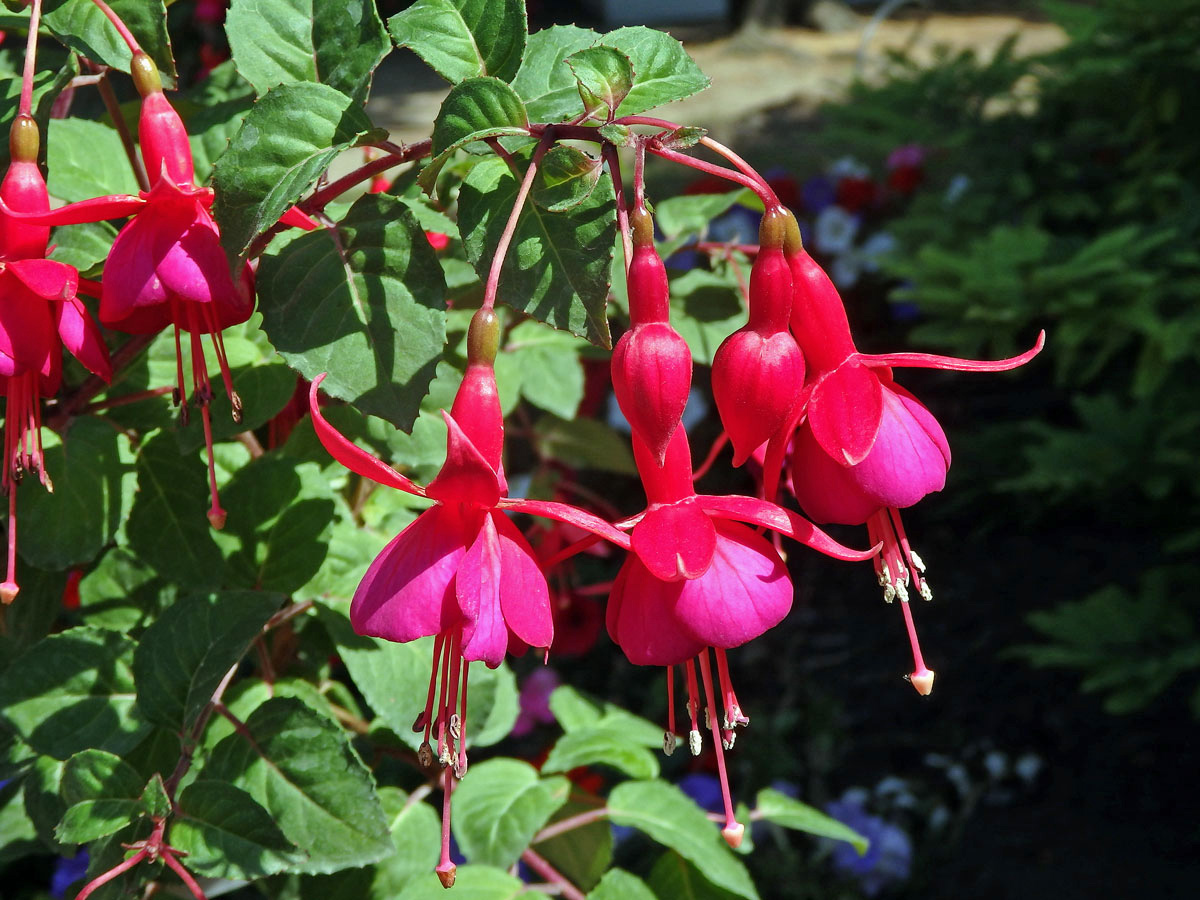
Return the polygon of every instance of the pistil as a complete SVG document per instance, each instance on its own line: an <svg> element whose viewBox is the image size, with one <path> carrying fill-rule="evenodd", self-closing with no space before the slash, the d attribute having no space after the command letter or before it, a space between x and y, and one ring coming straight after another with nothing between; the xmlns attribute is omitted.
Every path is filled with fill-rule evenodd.
<svg viewBox="0 0 1200 900"><path fill-rule="evenodd" d="M867 521L870 541L883 544L881 552L874 560L874 566L887 603L899 598L914 661L914 670L906 677L921 695L928 695L932 690L935 673L925 665L922 655L910 605L908 586L912 585L923 599L929 600L933 597L928 582L923 578L924 563L910 546L897 510L884 508L874 513Z"/></svg>

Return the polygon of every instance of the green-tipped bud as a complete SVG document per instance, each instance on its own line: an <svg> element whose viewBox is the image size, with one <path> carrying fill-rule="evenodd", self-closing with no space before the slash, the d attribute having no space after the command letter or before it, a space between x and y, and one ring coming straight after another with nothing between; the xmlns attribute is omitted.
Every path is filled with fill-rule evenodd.
<svg viewBox="0 0 1200 900"><path fill-rule="evenodd" d="M635 247L653 246L654 240L654 225L652 215L643 207L637 207L630 213L630 226L633 243Z"/></svg>
<svg viewBox="0 0 1200 900"><path fill-rule="evenodd" d="M40 147L40 133L37 124L33 118L26 115L20 115L14 118L10 130L10 156L13 161L26 162L36 162Z"/></svg>
<svg viewBox="0 0 1200 900"><path fill-rule="evenodd" d="M793 214L789 211L787 211L786 233L784 243L784 251L786 255L793 256L799 253L803 248L801 233L797 222Z"/></svg>
<svg viewBox="0 0 1200 900"><path fill-rule="evenodd" d="M146 53L139 51L133 54L131 65L131 74L136 88L142 97L162 91L162 82L156 65Z"/></svg>
<svg viewBox="0 0 1200 900"><path fill-rule="evenodd" d="M494 310L481 308L474 315L469 326L467 346L469 364L480 364L493 365L498 350L500 333L500 320Z"/></svg>
<svg viewBox="0 0 1200 900"><path fill-rule="evenodd" d="M795 219L786 208L779 206L767 208L761 222L759 232L759 243L762 250L771 250L782 249L785 245L788 234L788 223L795 225Z"/></svg>

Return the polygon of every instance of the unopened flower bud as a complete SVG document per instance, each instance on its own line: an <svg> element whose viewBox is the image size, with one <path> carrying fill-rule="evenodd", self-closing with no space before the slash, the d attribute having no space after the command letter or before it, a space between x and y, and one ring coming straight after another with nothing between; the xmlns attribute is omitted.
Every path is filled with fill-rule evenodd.
<svg viewBox="0 0 1200 900"><path fill-rule="evenodd" d="M36 122L31 116L23 115L18 115L14 119L10 128L9 140L11 160L15 162L37 162L40 147L40 133Z"/></svg>

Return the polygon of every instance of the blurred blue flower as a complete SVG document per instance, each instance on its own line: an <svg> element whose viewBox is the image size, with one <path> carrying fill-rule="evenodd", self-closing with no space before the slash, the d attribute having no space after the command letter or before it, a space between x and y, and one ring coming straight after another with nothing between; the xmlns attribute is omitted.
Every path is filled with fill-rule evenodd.
<svg viewBox="0 0 1200 900"><path fill-rule="evenodd" d="M803 184L801 190L802 207L805 211L815 215L834 203L836 196L836 186L833 180L824 176L814 176L807 179Z"/></svg>
<svg viewBox="0 0 1200 900"><path fill-rule="evenodd" d="M831 862L835 869L857 881L864 894L873 898L890 885L908 880L911 870L913 849L911 840L905 831L879 817L869 814L865 807L866 794L862 791L847 791L841 798L826 805L825 812L857 831L870 841L866 855L860 856L848 842L834 842Z"/></svg>
<svg viewBox="0 0 1200 900"><path fill-rule="evenodd" d="M698 772L685 775L677 782L677 786L703 809L710 812L718 812L724 810L720 781L716 776L705 773Z"/></svg>
<svg viewBox="0 0 1200 900"><path fill-rule="evenodd" d="M70 887L85 876L90 860L86 848L82 848L72 857L60 857L56 862L51 878L49 893L53 898L64 898Z"/></svg>

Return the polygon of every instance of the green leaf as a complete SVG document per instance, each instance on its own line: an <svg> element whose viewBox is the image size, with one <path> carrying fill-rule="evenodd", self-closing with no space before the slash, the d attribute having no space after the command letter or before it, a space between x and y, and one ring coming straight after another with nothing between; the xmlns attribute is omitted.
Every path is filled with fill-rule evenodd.
<svg viewBox="0 0 1200 900"><path fill-rule="evenodd" d="M500 298L513 307L555 327L578 334L603 347L611 346L606 310L616 220L611 177L603 173L592 196L565 213L549 213L528 202L523 208L500 277ZM518 192L519 182L502 159L490 158L472 167L459 193L459 223L468 257L482 278L486 276Z"/></svg>
<svg viewBox="0 0 1200 900"><path fill-rule="evenodd" d="M299 861L294 845L284 836L267 811L246 792L230 784L209 780L196 780L184 790L179 799L179 814L172 820L170 840L173 847L188 854L187 867L198 874L215 878L248 880L284 871Z"/></svg>
<svg viewBox="0 0 1200 900"><path fill-rule="evenodd" d="M673 101L683 99L707 88L710 82L678 41L663 32L642 26L617 29L603 36L604 44L618 50L630 59L634 76L634 84L617 110L618 115L625 116L640 113Z"/></svg>
<svg viewBox="0 0 1200 900"><path fill-rule="evenodd" d="M90 562L112 540L131 510L135 485L134 458L127 437L111 424L95 417L82 417L73 420L63 439L45 440L45 470L53 480L53 493L43 489L34 478L26 479L30 486L20 492L21 536L18 546L22 556L34 566L47 569L61 569Z"/></svg>
<svg viewBox="0 0 1200 900"><path fill-rule="evenodd" d="M465 856L472 861L503 867L512 865L551 816L567 799L570 783L563 777L542 779L531 765L514 759L498 758L472 766L452 795L452 823L456 839Z"/></svg>
<svg viewBox="0 0 1200 900"><path fill-rule="evenodd" d="M660 781L630 781L618 785L610 794L608 805L612 821L619 825L632 826L677 852L694 865L714 884L749 900L757 900L758 894L744 865L736 858L720 836L718 830L703 811L677 787Z"/></svg>
<svg viewBox="0 0 1200 900"><path fill-rule="evenodd" d="M57 824L65 813L67 808L60 794L61 781L65 763L45 755L37 757L22 781L25 811L29 819L34 825L40 839L46 847L56 852L66 852L68 848L58 842L54 835Z"/></svg>
<svg viewBox="0 0 1200 900"><path fill-rule="evenodd" d="M76 118L50 119L47 143L47 187L52 195L70 203L108 194L138 194L139 186L116 129L96 121Z"/></svg>
<svg viewBox="0 0 1200 900"><path fill-rule="evenodd" d="M520 323L509 332L507 343L497 361L503 375L507 375L514 391L519 387L521 394L533 404L564 419L573 419L584 394L584 375L579 351L587 345L579 339L532 321Z"/></svg>
<svg viewBox="0 0 1200 900"><path fill-rule="evenodd" d="M155 818L166 818L171 812L171 798L168 794L161 773L155 772L148 781L140 797L140 801L148 816ZM177 749L179 739L160 730L154 733L153 737L164 736L163 744L173 749Z"/></svg>
<svg viewBox="0 0 1200 900"><path fill-rule="evenodd" d="M657 897L675 900L733 900L739 895L716 885L701 874L697 868L675 852L667 852L661 856L652 868L648 881L649 886Z"/></svg>
<svg viewBox="0 0 1200 900"><path fill-rule="evenodd" d="M370 706L396 735L414 750L418 748L424 736L412 731L412 723L423 708L432 665L432 637L401 644L355 634L345 613L321 604L317 611L352 679ZM490 746L508 736L519 712L519 697L512 671L504 664L493 670L476 664L470 672L468 714L468 746Z"/></svg>
<svg viewBox="0 0 1200 900"><path fill-rule="evenodd" d="M727 193L687 195L668 198L656 204L654 210L655 222L669 241L703 232L712 220L737 204L756 208L756 198L749 189L741 188Z"/></svg>
<svg viewBox="0 0 1200 900"><path fill-rule="evenodd" d="M391 838L395 851L391 856L377 864L371 888L371 896L382 898L394 898L412 881L431 872L440 859L440 847L441 829L438 815L427 802L410 802L410 798L397 788L386 787L379 790L380 799L390 824Z"/></svg>
<svg viewBox="0 0 1200 900"><path fill-rule="evenodd" d="M302 82L323 83L362 103L370 89L372 73L390 50L390 43L372 0L341 0L331 3L320 0L233 0L226 18L226 30L233 59L239 71L261 95L275 85Z"/></svg>
<svg viewBox="0 0 1200 900"><path fill-rule="evenodd" d="M636 474L636 466L627 440L605 423L594 419L577 419L568 421L552 417L542 417L535 426L535 434L540 451L545 456L578 468L587 468L629 475Z"/></svg>
<svg viewBox="0 0 1200 900"><path fill-rule="evenodd" d="M588 900L657 900L656 896L642 880L621 869L611 869L604 876L596 887L588 895ZM675 897L669 894L664 896Z"/></svg>
<svg viewBox="0 0 1200 900"><path fill-rule="evenodd" d="M798 830L814 835L850 842L861 856L867 852L869 842L864 836L835 819L810 806L768 787L760 791L756 801L758 815L765 820L789 829Z"/></svg>
<svg viewBox="0 0 1200 900"><path fill-rule="evenodd" d="M281 250L270 250L261 260L257 281L264 327L274 346L289 364L310 380L327 371L322 387L329 395L354 402L362 411L379 416L406 430L412 427L445 341L444 284L441 267L413 214L397 199L378 194L361 197L336 228L310 233L291 241Z"/></svg>
<svg viewBox="0 0 1200 900"><path fill-rule="evenodd" d="M384 133L374 129L359 105L348 96L327 85L306 82L276 86L261 97L247 115L229 147L214 166L215 216L221 230L222 243L232 257L242 254L255 238L276 223L280 216L315 183L336 156L344 150L380 139Z"/></svg>
<svg viewBox="0 0 1200 900"><path fill-rule="evenodd" d="M134 656L134 673L138 690L138 706L148 720L182 732L188 730L209 702L215 689L232 666L239 661L267 621L282 603L283 595L251 591L185 597L170 607L146 630Z"/></svg>
<svg viewBox="0 0 1200 900"><path fill-rule="evenodd" d="M519 896L543 896L525 891L525 885L521 880L500 869L484 865L465 865L457 867L454 888L454 900L512 900ZM438 900L446 897L446 891L435 873L427 872L421 877L413 880L395 900Z"/></svg>
<svg viewBox="0 0 1200 900"><path fill-rule="evenodd" d="M222 489L222 504L230 516L227 525L218 537L219 545L236 548L227 557L231 580L250 588L270 590L289 594L301 587L318 573L327 553L329 531L337 509L334 493L327 480L315 463L297 463L276 454L267 454L240 468Z"/></svg>
<svg viewBox="0 0 1200 900"><path fill-rule="evenodd" d="M746 314L738 285L730 271L726 275L695 268L671 282L671 322L689 345L694 362L710 366L717 350L726 338L746 322Z"/></svg>
<svg viewBox="0 0 1200 900"><path fill-rule="evenodd" d="M156 613L167 585L153 570L126 549L114 546L82 579L79 585L81 612L89 625L125 632L132 630L148 616Z"/></svg>
<svg viewBox="0 0 1200 900"><path fill-rule="evenodd" d="M274 698L257 708L245 722L245 734L236 733L224 739L214 748L200 778L227 782L247 791L255 801L264 806L286 836L309 858L295 870L311 873L326 873L376 862L393 852L387 825L369 770L365 767L338 726L294 698Z"/></svg>
<svg viewBox="0 0 1200 900"><path fill-rule="evenodd" d="M520 69L512 81L513 87L524 100L529 116L536 122L556 122L577 116L583 111L575 77L565 60L567 56L594 45L602 38L597 32L572 25L557 25L539 31L529 36L525 57Z"/></svg>
<svg viewBox="0 0 1200 900"><path fill-rule="evenodd" d="M221 554L212 536L205 513L208 503L204 465L196 454L180 455L172 435L160 431L142 445L137 461L138 491L126 528L130 549L164 576L194 588L215 586L221 582L223 566Z"/></svg>
<svg viewBox="0 0 1200 900"><path fill-rule="evenodd" d="M24 784L0 786L0 867L7 866L10 862L38 853L43 849L37 839L37 831L24 806Z"/></svg>
<svg viewBox="0 0 1200 900"><path fill-rule="evenodd" d="M566 772L577 767L599 764L615 768L636 779L655 779L659 773L659 764L654 754L639 744L606 727L594 727L572 731L559 738L547 757L541 770L546 773Z"/></svg>
<svg viewBox="0 0 1200 900"><path fill-rule="evenodd" d="M661 747L663 739L663 730L661 726L633 714L611 702L605 703L602 708L586 698L569 685L561 685L552 692L549 705L556 719L566 732L590 731L596 728L602 728L616 734L640 746L652 748Z"/></svg>
<svg viewBox="0 0 1200 900"><path fill-rule="evenodd" d="M564 60L574 74L585 111L591 116L603 118L610 122L634 85L635 72L629 57L617 50L607 46L596 46L575 52Z"/></svg>
<svg viewBox="0 0 1200 900"><path fill-rule="evenodd" d="M708 133L706 129L695 126L681 126L658 138L658 143L666 149L681 150L689 149L699 143Z"/></svg>
<svg viewBox="0 0 1200 900"><path fill-rule="evenodd" d="M118 756L100 750L85 750L71 757L64 768L61 787L62 796L68 807L56 830L57 839L68 844L86 843L121 830L142 812L143 778Z"/></svg>
<svg viewBox="0 0 1200 900"><path fill-rule="evenodd" d="M24 654L0 676L0 718L37 752L63 760L82 750L94 748L121 754L133 748L149 730L149 724L142 721L135 707L134 679L128 662L135 643L121 634L81 626L45 638Z"/></svg>
<svg viewBox="0 0 1200 900"><path fill-rule="evenodd" d="M71 49L96 62L111 66L128 73L132 58L129 48L103 12L90 0L47 0L43 7L42 25ZM161 74L164 85L169 88L174 86L176 74L166 19L166 6L163 0L108 0L108 4L127 26L144 52L154 60Z"/></svg>
<svg viewBox="0 0 1200 900"><path fill-rule="evenodd" d="M558 145L549 150L543 158L535 177L530 196L535 203L550 212L562 212L574 208L591 196L602 173L601 161L569 145Z"/></svg>
<svg viewBox="0 0 1200 900"><path fill-rule="evenodd" d="M410 48L444 78L453 84L475 76L489 75L510 82L520 67L526 43L526 16L524 0L418 0L408 8L389 19L388 28L398 46Z"/></svg>
<svg viewBox="0 0 1200 900"><path fill-rule="evenodd" d="M55 229L50 242L54 249L49 258L72 265L85 276L106 259L118 232L109 222L98 222L59 227Z"/></svg>
<svg viewBox="0 0 1200 900"><path fill-rule="evenodd" d="M568 879L582 890L589 890L595 887L611 864L613 857L614 836L611 824L604 818L599 818L594 821L581 825L537 843L535 850ZM549 821L548 826L583 813L597 810L596 802L568 801Z"/></svg>
<svg viewBox="0 0 1200 900"><path fill-rule="evenodd" d="M456 150L471 143L500 136L526 135L528 122L522 100L508 84L494 77L472 77L454 86L443 102L434 123L431 148L433 158L420 173L418 181L423 189L432 196L438 175L445 164Z"/></svg>

